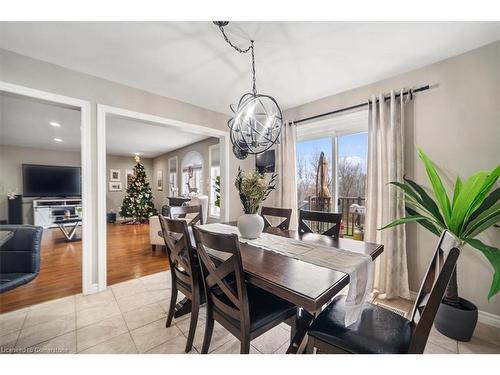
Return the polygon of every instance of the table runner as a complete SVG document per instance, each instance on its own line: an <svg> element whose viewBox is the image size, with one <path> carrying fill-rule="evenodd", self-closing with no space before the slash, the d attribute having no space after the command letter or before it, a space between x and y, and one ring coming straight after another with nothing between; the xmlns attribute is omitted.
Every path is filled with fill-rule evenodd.
<svg viewBox="0 0 500 375"><path fill-rule="evenodd" d="M240 236L237 227L225 224L215 223L199 226L202 228L213 232L229 234L238 234L240 242L247 243L253 246L278 253L299 260L349 274L350 281L348 294L345 301L345 326L348 326L356 322L361 313L363 303L371 292L373 284L373 263L370 255L357 253L331 247L323 246L267 233L262 233L258 239L247 239Z"/></svg>

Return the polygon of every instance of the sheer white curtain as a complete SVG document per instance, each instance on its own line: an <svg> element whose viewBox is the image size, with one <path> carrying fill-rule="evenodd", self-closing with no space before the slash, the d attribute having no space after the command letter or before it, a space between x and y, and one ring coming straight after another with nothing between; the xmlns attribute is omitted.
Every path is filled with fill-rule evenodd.
<svg viewBox="0 0 500 375"><path fill-rule="evenodd" d="M280 144L277 145L278 173L277 193L275 201L279 207L292 209L292 213L290 225L290 229L297 229L297 189L296 166L296 143L297 139L296 130L296 125L293 123L287 123L286 121L282 127L280 139Z"/></svg>
<svg viewBox="0 0 500 375"><path fill-rule="evenodd" d="M382 94L377 99L374 95L370 101L369 112L367 190L365 241L384 244L384 251L375 264L374 281L374 288L379 292L381 297L390 298L402 297L409 298L409 292L405 226L403 225L381 231L377 230L397 218L403 217L405 213L401 193L388 182L397 181L402 182L404 171L404 112L407 101L402 94L397 99L394 91L392 91L389 100L385 100Z"/></svg>

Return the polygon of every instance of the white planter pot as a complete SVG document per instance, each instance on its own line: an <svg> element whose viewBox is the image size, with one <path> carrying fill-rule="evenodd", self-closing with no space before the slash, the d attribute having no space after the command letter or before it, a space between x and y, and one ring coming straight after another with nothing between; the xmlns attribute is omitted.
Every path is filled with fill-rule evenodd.
<svg viewBox="0 0 500 375"><path fill-rule="evenodd" d="M264 226L264 221L262 217L258 214L244 214L238 218L237 225L238 229L240 233L243 238L251 239L255 239L259 237L263 230Z"/></svg>

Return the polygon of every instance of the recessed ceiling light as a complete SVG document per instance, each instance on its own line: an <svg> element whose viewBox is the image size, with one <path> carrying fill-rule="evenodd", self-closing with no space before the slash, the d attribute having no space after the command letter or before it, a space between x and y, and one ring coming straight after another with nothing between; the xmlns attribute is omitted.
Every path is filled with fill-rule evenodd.
<svg viewBox="0 0 500 375"><path fill-rule="evenodd" d="M59 123L55 122L50 122L49 124L54 127L61 127L61 125Z"/></svg>
<svg viewBox="0 0 500 375"><path fill-rule="evenodd" d="M54 138L55 143L56 142L60 142L58 143L63 142L63 140L59 138Z"/></svg>
<svg viewBox="0 0 500 375"><path fill-rule="evenodd" d="M139 156L141 154L138 152L134 152L134 153L135 156Z"/></svg>

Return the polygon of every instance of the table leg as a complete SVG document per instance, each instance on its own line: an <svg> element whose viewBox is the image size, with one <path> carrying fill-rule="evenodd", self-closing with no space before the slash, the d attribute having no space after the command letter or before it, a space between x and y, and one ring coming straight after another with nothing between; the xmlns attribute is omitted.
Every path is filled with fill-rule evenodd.
<svg viewBox="0 0 500 375"><path fill-rule="evenodd" d="M58 226L62 232L68 242L69 241L76 240L75 236L78 226L79 222L77 222L71 229L69 232L67 231L65 226L63 225L65 224L58 224Z"/></svg>
<svg viewBox="0 0 500 375"><path fill-rule="evenodd" d="M307 342L306 333L307 335L307 330L314 318L314 315L302 309L300 311L300 316L296 317L295 329L292 325L291 335L293 335L290 345L286 353L289 354L300 354L304 353L306 346Z"/></svg>

